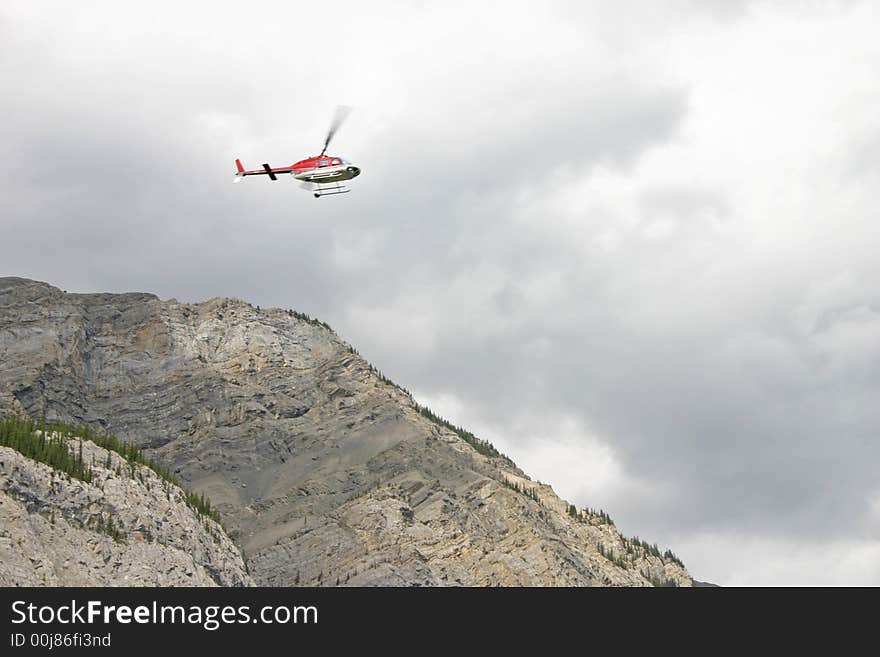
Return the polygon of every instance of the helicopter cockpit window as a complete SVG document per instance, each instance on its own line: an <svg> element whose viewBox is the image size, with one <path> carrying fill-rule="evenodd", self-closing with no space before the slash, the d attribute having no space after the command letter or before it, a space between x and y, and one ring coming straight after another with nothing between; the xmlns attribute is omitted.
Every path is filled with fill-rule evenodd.
<svg viewBox="0 0 880 657"><path fill-rule="evenodd" d="M320 159L318 165L321 167L327 166L328 164L328 160L326 159Z"/></svg>
<svg viewBox="0 0 880 657"><path fill-rule="evenodd" d="M340 165L341 163L340 159L338 158L333 158L331 161L331 165Z"/></svg>

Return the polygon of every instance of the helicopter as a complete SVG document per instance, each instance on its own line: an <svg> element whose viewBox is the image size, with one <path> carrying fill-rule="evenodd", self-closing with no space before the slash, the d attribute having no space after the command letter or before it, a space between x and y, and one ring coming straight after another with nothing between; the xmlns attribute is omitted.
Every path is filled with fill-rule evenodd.
<svg viewBox="0 0 880 657"><path fill-rule="evenodd" d="M300 181L303 188L313 192L315 198L346 193L350 191L348 187L340 183L354 178L361 174L361 169L343 157L325 155L329 144L335 134L350 112L350 107L341 106L337 109L325 140L323 148L319 155L306 158L286 167L273 168L267 163L262 164L262 169L246 170L239 159L235 159L236 169L234 183L240 183L246 176L267 175L273 181L277 180L277 175L289 174L295 179Z"/></svg>

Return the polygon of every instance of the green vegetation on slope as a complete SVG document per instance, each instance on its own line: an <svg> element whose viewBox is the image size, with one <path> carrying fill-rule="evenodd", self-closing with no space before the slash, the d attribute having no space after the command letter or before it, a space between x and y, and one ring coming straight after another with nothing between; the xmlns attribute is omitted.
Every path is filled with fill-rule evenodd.
<svg viewBox="0 0 880 657"><path fill-rule="evenodd" d="M294 317L311 325L316 326L320 326L332 332L332 328L327 323L312 317L305 313L304 313L291 309L287 311L288 316ZM256 307L259 311L259 306Z"/></svg>
<svg viewBox="0 0 880 657"><path fill-rule="evenodd" d="M0 422L0 445L12 448L26 457L45 464L74 478L89 483L92 479L92 468L83 462L81 447L74 452L68 448L68 439L61 434L52 435L50 427L27 420L21 420L14 418L2 418Z"/></svg>
<svg viewBox="0 0 880 657"><path fill-rule="evenodd" d="M669 549L662 552L656 543L650 544L637 536L630 538L621 535L621 541L627 554L631 557L640 556L652 556L656 557L665 563L669 562L674 563L684 568L682 560ZM600 524L615 525L609 515L603 510L594 510L589 508L580 510L573 504L568 503L568 515L580 522L589 523L596 518ZM613 552L611 557L603 553L602 546L600 546L600 553L619 565L624 557L614 557Z"/></svg>
<svg viewBox="0 0 880 657"><path fill-rule="evenodd" d="M91 441L100 447L118 454L130 464L132 478L137 464L150 468L165 481L184 490L186 503L200 515L220 523L219 512L212 507L209 499L203 495L186 490L168 469L145 456L142 449L133 443L125 442L110 434L96 432L88 426L72 426L64 424L37 422L27 419L9 417L0 419L0 445L10 447L27 457L46 464L55 469L87 483L92 481L93 474L91 466L83 462L81 445L75 451L67 444L72 437ZM109 454L104 466L110 469Z"/></svg>
<svg viewBox="0 0 880 657"><path fill-rule="evenodd" d="M505 486L527 497L540 504L542 504L539 498L536 487L532 487L522 486L516 482L512 482L505 477L503 480Z"/></svg>
<svg viewBox="0 0 880 657"><path fill-rule="evenodd" d="M476 437L470 432L458 426L454 425L450 422L434 413L427 407L413 401L413 406L421 415L437 425L444 427L452 431L469 444L479 453L488 457L500 458L512 464L512 460L499 451L489 442Z"/></svg>
<svg viewBox="0 0 880 657"><path fill-rule="evenodd" d="M511 465L515 465L511 459L499 451L489 442L479 438L470 432L459 426L455 425L432 411L426 406L420 404L415 401L411 392L387 377L373 365L368 363L369 371L385 384L395 387L409 397L413 408L423 416L435 424L450 430L455 433L462 439L469 444L479 453L488 457L503 459ZM353 347L349 346L349 352L356 355L361 355Z"/></svg>
<svg viewBox="0 0 880 657"><path fill-rule="evenodd" d="M638 547L645 553L659 558L665 562L673 562L684 568L683 562L669 549L662 553L656 543L650 544L636 536L629 539L623 537L624 544L627 548L627 552L634 551L634 547Z"/></svg>

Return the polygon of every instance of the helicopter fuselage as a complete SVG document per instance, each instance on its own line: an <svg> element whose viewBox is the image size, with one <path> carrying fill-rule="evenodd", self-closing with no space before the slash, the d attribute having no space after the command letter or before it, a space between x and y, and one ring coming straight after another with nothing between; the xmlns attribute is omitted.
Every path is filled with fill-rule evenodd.
<svg viewBox="0 0 880 657"><path fill-rule="evenodd" d="M236 160L237 171L235 175L235 182L239 182L247 176L266 175L272 180L277 180L277 175L289 174L295 179L300 181L319 184L330 183L336 183L357 177L361 173L361 169L343 158L324 155L320 155L301 160L289 166L273 168L266 164L262 164L262 169L252 170L246 170L239 160Z"/></svg>
<svg viewBox="0 0 880 657"><path fill-rule="evenodd" d="M319 183L337 182L351 179L360 175L360 168L354 165L343 158L327 156L317 156L299 161L290 167L293 177L301 181Z"/></svg>

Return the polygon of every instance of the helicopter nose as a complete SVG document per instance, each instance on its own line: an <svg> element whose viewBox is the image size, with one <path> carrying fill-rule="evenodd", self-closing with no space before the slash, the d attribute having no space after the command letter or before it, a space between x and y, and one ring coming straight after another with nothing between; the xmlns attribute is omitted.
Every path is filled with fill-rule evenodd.
<svg viewBox="0 0 880 657"><path fill-rule="evenodd" d="M347 166L347 171L351 173L353 177L357 177L360 173L360 168L353 166L349 166L348 168Z"/></svg>

